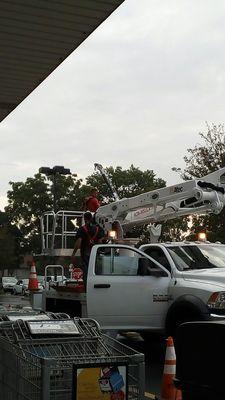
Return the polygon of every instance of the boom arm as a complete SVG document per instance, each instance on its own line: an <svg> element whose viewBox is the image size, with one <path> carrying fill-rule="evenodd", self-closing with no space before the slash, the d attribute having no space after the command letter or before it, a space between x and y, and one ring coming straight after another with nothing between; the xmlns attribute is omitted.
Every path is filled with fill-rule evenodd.
<svg viewBox="0 0 225 400"><path fill-rule="evenodd" d="M151 223L155 223L182 216L193 214L205 214L212 213L219 214L225 205L225 167L200 179L196 179L180 183L176 185L147 192L134 197L129 198L119 199L107 205L100 207L95 214L96 222L100 224L105 230L111 229L113 222L118 221L124 230L134 226Z"/></svg>
<svg viewBox="0 0 225 400"><path fill-rule="evenodd" d="M112 183L112 182L107 173L101 164L95 163L94 166L96 170L97 168L100 173L106 184L107 184L111 191L116 201L117 201L119 200L119 196L115 188Z"/></svg>

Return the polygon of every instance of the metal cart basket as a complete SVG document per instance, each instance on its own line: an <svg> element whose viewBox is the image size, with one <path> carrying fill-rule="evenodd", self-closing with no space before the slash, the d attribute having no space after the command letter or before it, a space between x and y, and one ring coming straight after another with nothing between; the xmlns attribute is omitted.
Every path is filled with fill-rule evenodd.
<svg viewBox="0 0 225 400"><path fill-rule="evenodd" d="M57 318L53 321L40 321L32 322L19 320L15 321L4 321L0 323L0 388L1 398L5 400L72 400L72 387L73 367L99 365L126 364L128 372L128 400L144 400L144 385L145 381L144 370L144 355L126 346L106 335L102 334L96 321L89 319L70 319L59 320ZM72 322L78 333L69 335L55 334L54 330L62 325L68 330ZM48 334L40 328L45 324L53 330Z"/></svg>
<svg viewBox="0 0 225 400"><path fill-rule="evenodd" d="M69 319L70 317L68 314L64 313L59 313L47 312L31 310L15 309L11 310L4 309L0 310L0 323L4 321L13 321L20 320L20 319L24 321L29 320L46 320L51 319L49 320L60 319Z"/></svg>

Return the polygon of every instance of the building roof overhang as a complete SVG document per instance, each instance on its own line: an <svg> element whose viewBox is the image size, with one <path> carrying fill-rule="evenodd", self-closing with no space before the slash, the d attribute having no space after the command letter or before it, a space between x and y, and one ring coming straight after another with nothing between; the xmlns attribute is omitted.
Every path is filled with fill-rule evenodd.
<svg viewBox="0 0 225 400"><path fill-rule="evenodd" d="M0 122L14 109L56 68L125 0L20 0L1 0L0 11L0 111Z"/></svg>

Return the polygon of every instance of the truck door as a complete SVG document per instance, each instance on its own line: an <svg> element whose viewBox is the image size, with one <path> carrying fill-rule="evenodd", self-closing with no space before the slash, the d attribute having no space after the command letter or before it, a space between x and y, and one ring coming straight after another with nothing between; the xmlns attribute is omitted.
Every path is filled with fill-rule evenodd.
<svg viewBox="0 0 225 400"><path fill-rule="evenodd" d="M168 305L168 291L170 279L170 272L156 262L150 257L140 250L124 245L99 245L93 247L90 259L88 276L87 293L87 306L88 316L97 320L101 326L107 329L132 329L137 330L151 328L162 329L164 326L164 321Z"/></svg>

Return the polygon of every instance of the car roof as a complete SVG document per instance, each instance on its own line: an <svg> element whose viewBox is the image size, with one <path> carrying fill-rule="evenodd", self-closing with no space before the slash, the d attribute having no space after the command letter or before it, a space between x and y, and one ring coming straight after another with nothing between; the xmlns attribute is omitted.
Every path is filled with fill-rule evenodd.
<svg viewBox="0 0 225 400"><path fill-rule="evenodd" d="M11 279L16 280L17 280L17 278L13 276L5 276L1 278L3 279L2 280L6 279L9 280L13 280Z"/></svg>
<svg viewBox="0 0 225 400"><path fill-rule="evenodd" d="M217 242L213 242L205 241L191 241L173 242L168 242L170 241L161 243L160 244L166 247L177 246L177 247L184 246L196 246L201 245L214 246L225 246L224 244Z"/></svg>

